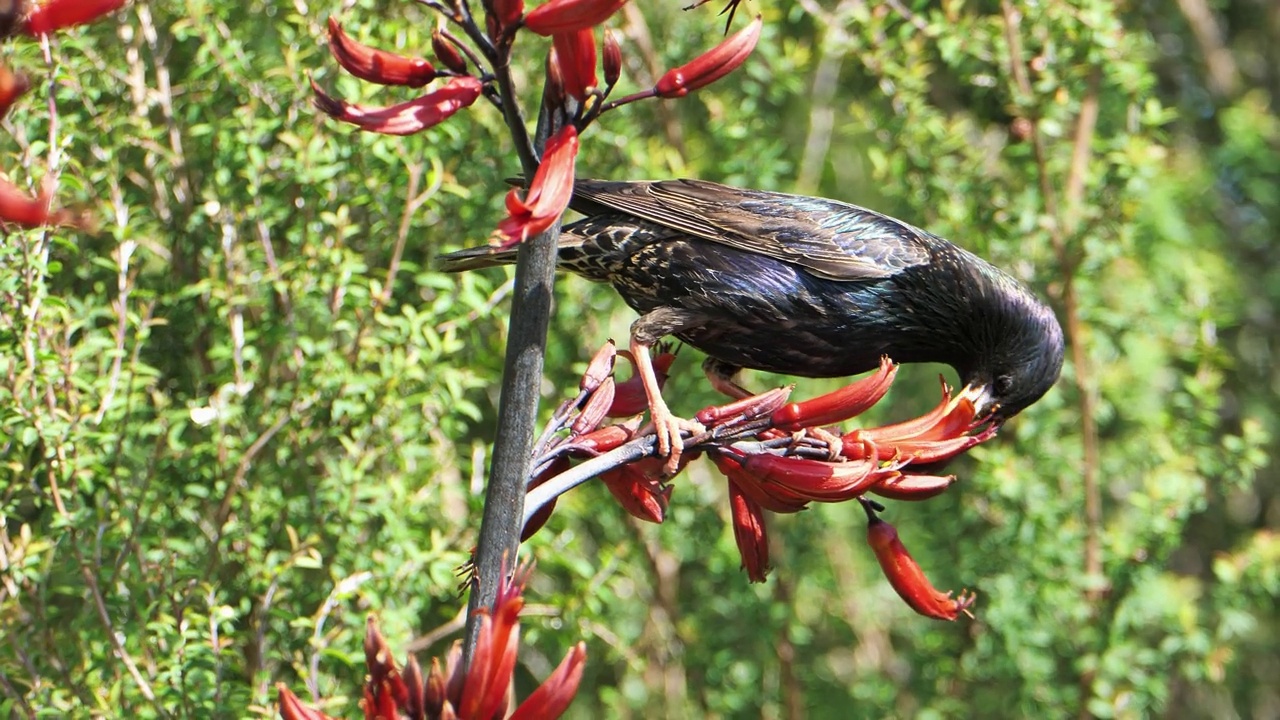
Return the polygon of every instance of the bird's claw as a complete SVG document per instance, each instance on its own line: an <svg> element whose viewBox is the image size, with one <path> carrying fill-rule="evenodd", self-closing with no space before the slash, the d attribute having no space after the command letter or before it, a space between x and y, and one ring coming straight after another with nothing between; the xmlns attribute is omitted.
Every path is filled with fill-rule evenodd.
<svg viewBox="0 0 1280 720"><path fill-rule="evenodd" d="M653 412L652 422L657 438L659 454L668 458L662 469L665 477L672 477L679 471L681 458L684 448L683 432L688 431L692 436L705 432L704 426L696 421L678 417L667 411Z"/></svg>

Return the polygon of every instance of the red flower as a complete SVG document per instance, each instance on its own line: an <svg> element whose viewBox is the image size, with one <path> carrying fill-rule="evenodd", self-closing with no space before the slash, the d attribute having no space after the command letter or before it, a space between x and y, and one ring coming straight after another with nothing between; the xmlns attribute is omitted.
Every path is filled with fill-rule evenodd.
<svg viewBox="0 0 1280 720"><path fill-rule="evenodd" d="M565 210L572 195L575 160L578 149L578 136L575 128L570 124L548 140L543 157L525 197L521 198L519 189L511 190L506 199L508 215L498 226L498 233L504 240L500 244L501 248L509 247L551 227Z"/></svg>
<svg viewBox="0 0 1280 720"><path fill-rule="evenodd" d="M625 4L626 0L550 0L527 14L525 18L525 26L539 35L548 36L591 29L601 24Z"/></svg>
<svg viewBox="0 0 1280 720"><path fill-rule="evenodd" d="M411 658L402 674L393 659L391 651L371 618L368 624L365 645L368 674L361 704L367 720L434 720L448 718L463 720L492 720L505 715L519 641L519 613L523 606L522 592L529 572L526 566L500 587L492 612L482 611L481 627L470 669L464 673L461 666L461 645L456 643L447 656L443 671L439 659L434 659L425 681L417 662ZM553 720L563 714L575 695L582 676L586 656L585 645L579 642L565 657L559 666L510 716L510 720ZM280 683L278 690L281 717L285 720L331 720L327 715L303 705L293 693Z"/></svg>
<svg viewBox="0 0 1280 720"><path fill-rule="evenodd" d="M878 518L869 506L864 505L869 519L867 539L891 585L913 610L926 616L949 621L955 620L961 611L967 613L975 598L972 593L962 593L957 597L953 597L951 592L941 592L932 585L901 542L895 527Z"/></svg>
<svg viewBox="0 0 1280 720"><path fill-rule="evenodd" d="M81 217L66 209L51 212L52 194L46 190L31 198L7 181L0 179L0 223L10 223L25 228L32 228L61 225L89 229L91 222L87 217Z"/></svg>
<svg viewBox="0 0 1280 720"><path fill-rule="evenodd" d="M356 77L367 81L385 85L420 87L432 81L438 75L433 67L426 59L408 57L373 48L357 42L346 35L337 19L331 16L328 21L329 46L332 54L342 67Z"/></svg>
<svg viewBox="0 0 1280 720"><path fill-rule="evenodd" d="M765 582L769 561L767 534L763 512L760 506L743 492L738 484L730 480L728 487L731 511L731 517L735 538L742 560L742 567L746 570L750 582Z"/></svg>
<svg viewBox="0 0 1280 720"><path fill-rule="evenodd" d="M578 31L554 34L553 39L556 60L559 64L565 91L577 100L582 101L596 88L597 80L595 72L597 61L597 49L593 30L589 28Z"/></svg>
<svg viewBox="0 0 1280 720"><path fill-rule="evenodd" d="M727 75L743 63L753 50L759 39L762 27L762 18L758 16L752 23L687 64L668 71L659 79L654 89L657 96L667 98L682 97Z"/></svg>
<svg viewBox="0 0 1280 720"><path fill-rule="evenodd" d="M407 102L387 107L366 106L348 103L327 94L312 80L311 84L315 94L314 103L323 112L338 120L358 126L361 130L392 135L410 135L437 125L461 109L470 106L480 96L482 85L479 80L468 76L452 78L444 87Z"/></svg>
<svg viewBox="0 0 1280 720"><path fill-rule="evenodd" d="M659 524L663 522L673 488L661 480L662 465L666 460L659 458L646 458L603 473L600 477L618 502L627 512L638 519Z"/></svg>
<svg viewBox="0 0 1280 720"><path fill-rule="evenodd" d="M125 0L48 0L34 8L26 18L22 28L23 32L33 37L63 29L91 22L118 9L125 4Z"/></svg>
<svg viewBox="0 0 1280 720"><path fill-rule="evenodd" d="M30 87L29 81L25 75L11 72L7 67L0 65L0 119L4 118L12 106Z"/></svg>

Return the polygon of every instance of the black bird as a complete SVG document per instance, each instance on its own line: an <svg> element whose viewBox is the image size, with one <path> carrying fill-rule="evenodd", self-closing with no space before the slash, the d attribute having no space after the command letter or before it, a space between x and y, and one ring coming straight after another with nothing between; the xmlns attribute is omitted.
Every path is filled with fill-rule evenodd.
<svg viewBox="0 0 1280 720"><path fill-rule="evenodd" d="M871 210L833 200L737 188L696 180L629 182L577 180L571 206L588 217L564 227L559 246L559 266L592 280L610 283L641 317L632 325L632 348L647 389L661 451L679 457L682 429L697 430L696 423L674 417L663 402L650 365L648 348L669 334L707 353L706 373L719 388L736 395L744 393L731 379L742 367L807 377L840 377L872 370L884 354L899 362L938 362L950 365L979 397L979 411L992 410L995 422L1004 422L1043 396L1058 379L1064 356L1063 333L1052 311L1017 280L974 255L933 234ZM458 271L514 262L516 252L474 248L441 257L444 270Z"/></svg>

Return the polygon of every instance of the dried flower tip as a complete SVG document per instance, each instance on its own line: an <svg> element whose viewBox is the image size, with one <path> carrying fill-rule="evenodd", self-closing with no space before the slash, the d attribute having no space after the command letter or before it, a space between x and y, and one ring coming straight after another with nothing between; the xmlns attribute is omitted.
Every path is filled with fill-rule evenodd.
<svg viewBox="0 0 1280 720"><path fill-rule="evenodd" d="M546 36L588 30L597 26L604 22L625 4L626 0L551 0L526 14L524 22L525 26L539 35Z"/></svg>
<svg viewBox="0 0 1280 720"><path fill-rule="evenodd" d="M437 75L434 67L424 59L403 56L364 45L347 36L337 18L330 16L328 20L329 47L334 57L344 69L356 77L367 81L385 85L420 87L432 81Z"/></svg>
<svg viewBox="0 0 1280 720"><path fill-rule="evenodd" d="M654 89L656 95L665 98L682 97L727 75L743 63L753 50L759 39L762 27L762 19L758 15L753 22L718 45L685 65L668 71L658 81Z"/></svg>

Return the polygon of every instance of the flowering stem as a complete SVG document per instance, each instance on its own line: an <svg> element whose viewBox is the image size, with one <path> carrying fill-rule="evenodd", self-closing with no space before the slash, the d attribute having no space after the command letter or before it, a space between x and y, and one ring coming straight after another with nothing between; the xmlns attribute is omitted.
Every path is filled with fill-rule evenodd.
<svg viewBox="0 0 1280 720"><path fill-rule="evenodd" d="M530 472L532 443L535 436L539 394L542 379L560 226L559 222L519 246L495 441L482 518L475 554L475 579L468 605L464 664L469 666L480 634L478 609L493 606L506 569L514 567L523 521L526 481ZM493 70L502 97L504 117L514 142L526 177L533 177L538 165L535 148L526 128L510 74L510 44L498 47ZM547 141L540 124L537 144L540 148ZM474 24L467 10L469 35Z"/></svg>

